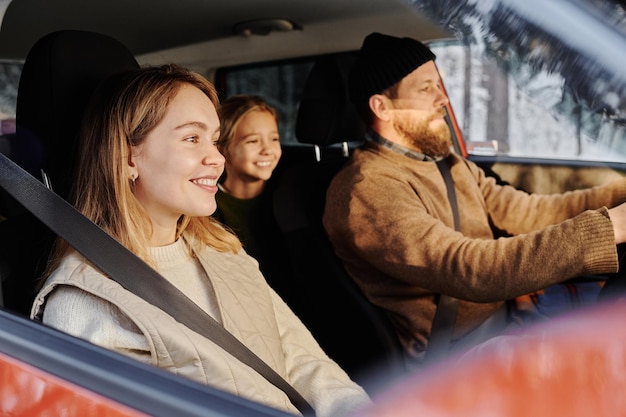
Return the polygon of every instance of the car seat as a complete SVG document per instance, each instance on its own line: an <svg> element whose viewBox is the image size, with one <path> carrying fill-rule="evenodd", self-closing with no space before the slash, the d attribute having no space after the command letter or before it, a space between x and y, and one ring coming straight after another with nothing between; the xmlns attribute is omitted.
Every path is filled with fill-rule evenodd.
<svg viewBox="0 0 626 417"><path fill-rule="evenodd" d="M390 376L400 371L402 362L399 341L386 315L367 300L345 271L341 262L336 256L323 228L322 219L327 185L347 159L350 147L363 141L364 127L348 99L346 76L355 56L351 53L341 53L318 58L307 79L297 114L296 135L299 142L314 145L316 152L307 159L296 163L292 162L280 172L274 195L274 210L276 219L286 239L295 279L312 301L312 306L290 305L316 338L324 350L358 382L371 391L376 388L368 377L371 371L387 370Z"/></svg>
<svg viewBox="0 0 626 417"><path fill-rule="evenodd" d="M16 114L16 133L8 153L12 160L36 177L49 184L54 191L64 198L68 199L73 177L77 147L77 139L82 113L92 92L101 81L114 74L140 67L133 55L123 44L108 36L91 32L71 30L63 30L46 35L33 45L24 63L18 88ZM0 213L7 218L0 223L0 278L3 290L5 307L25 315L29 313L37 280L44 270L55 235L3 191L0 195Z"/></svg>

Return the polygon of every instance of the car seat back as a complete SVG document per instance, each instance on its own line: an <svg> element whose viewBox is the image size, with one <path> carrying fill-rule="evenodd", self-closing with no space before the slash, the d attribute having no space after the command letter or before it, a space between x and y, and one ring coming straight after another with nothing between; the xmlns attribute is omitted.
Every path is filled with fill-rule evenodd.
<svg viewBox="0 0 626 417"><path fill-rule="evenodd" d="M40 39L32 48L25 61L18 89L16 113L16 132L19 140L28 144L31 151L26 157L31 157L29 168L42 168L52 183L52 188L63 197L67 197L72 183L77 149L77 136L83 111L92 92L101 81L113 74L138 67L138 64L131 52L122 44L114 39L98 33L68 30L55 32ZM32 155L32 150L37 151L36 155Z"/></svg>
<svg viewBox="0 0 626 417"><path fill-rule="evenodd" d="M321 57L313 66L306 83L297 116L296 135L299 142L313 144L317 150L317 157L290 164L281 171L274 195L275 217L286 240L294 272L294 278L314 302L314 307L307 309L297 305L291 306L311 331L325 351L358 382L370 389L374 388L368 377L370 370L383 368L393 374L401 368L401 351L398 339L386 315L367 300L345 271L341 262L336 256L321 223L328 184L347 159L350 146L362 142L364 126L349 101L347 90L347 73L354 59L350 52Z"/></svg>
<svg viewBox="0 0 626 417"><path fill-rule="evenodd" d="M139 67L132 53L120 42L105 35L85 31L65 30L46 35L33 45L24 63L18 88L16 114L16 135L11 144L11 159L34 176L50 184L52 189L64 198L68 198L73 178L77 152L77 137L83 110L86 106L90 96L100 82L111 75ZM47 228L3 191L0 195L0 211L8 218L0 223L0 274L6 307L25 314L29 312L36 281L44 270L52 243L55 237Z"/></svg>

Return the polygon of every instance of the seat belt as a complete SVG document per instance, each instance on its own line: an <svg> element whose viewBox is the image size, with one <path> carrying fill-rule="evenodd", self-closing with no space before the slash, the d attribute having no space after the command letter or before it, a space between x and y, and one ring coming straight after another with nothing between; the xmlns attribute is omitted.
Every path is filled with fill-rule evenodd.
<svg viewBox="0 0 626 417"><path fill-rule="evenodd" d="M314 409L291 385L212 317L194 303L173 285L71 205L3 154L0 153L0 186L19 202L44 224L65 240L103 273L129 291L156 306L189 328L217 344L233 356L252 368L285 393L296 408L304 415L314 415Z"/></svg>
<svg viewBox="0 0 626 417"><path fill-rule="evenodd" d="M449 350L451 343L457 315L459 299L443 294L439 294L438 299L437 306L425 355L425 360L430 361L436 360L442 358ZM437 161L437 166L444 180L446 186L448 199L452 209L455 230L460 231L460 223L454 183L450 171L450 161L448 156L447 158Z"/></svg>

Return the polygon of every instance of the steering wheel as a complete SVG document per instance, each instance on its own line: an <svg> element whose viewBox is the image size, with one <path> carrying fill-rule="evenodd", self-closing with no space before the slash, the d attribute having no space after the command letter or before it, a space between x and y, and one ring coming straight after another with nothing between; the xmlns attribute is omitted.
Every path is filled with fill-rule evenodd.
<svg viewBox="0 0 626 417"><path fill-rule="evenodd" d="M598 301L604 301L617 298L626 298L626 244L622 243L622 244L617 245L618 258L619 262L619 268L618 272L614 274L610 274L598 297Z"/></svg>

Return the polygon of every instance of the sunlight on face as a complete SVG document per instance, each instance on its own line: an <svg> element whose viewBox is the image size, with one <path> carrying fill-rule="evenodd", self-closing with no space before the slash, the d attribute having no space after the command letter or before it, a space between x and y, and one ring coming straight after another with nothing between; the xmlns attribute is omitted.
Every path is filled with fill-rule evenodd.
<svg viewBox="0 0 626 417"><path fill-rule="evenodd" d="M445 119L445 111L444 106L449 102L442 88L440 78L434 62L430 61L418 68L401 80L397 92L397 98L390 99L393 106L390 112L393 116L393 126L397 133L403 138L407 145L427 155L434 157L445 157L450 153L451 145L451 135Z"/></svg>
<svg viewBox="0 0 626 417"><path fill-rule="evenodd" d="M271 177L273 171L276 167L282 154L277 123L273 115L265 111L251 111L242 117L233 136L226 150L227 159L226 168L229 181L247 182L266 181Z"/></svg>
<svg viewBox="0 0 626 417"><path fill-rule="evenodd" d="M394 123L394 128L410 147L424 154L435 158L440 157L446 157L451 153L452 147L451 134L447 125L439 123L434 127L430 125L431 119L422 119L416 120L408 115L404 115L408 117L398 117Z"/></svg>
<svg viewBox="0 0 626 417"><path fill-rule="evenodd" d="M191 216L209 216L216 210L215 195L217 191L217 180L224 170L224 159L215 145L219 135L219 121L215 107L208 97L198 88L184 84L170 103L163 119L149 134L141 145L133 148L131 161L139 175L135 183L135 195L148 213L155 228L174 229L179 218L184 214Z"/></svg>

